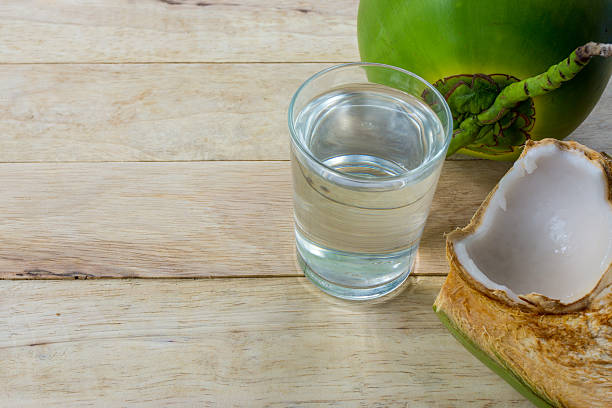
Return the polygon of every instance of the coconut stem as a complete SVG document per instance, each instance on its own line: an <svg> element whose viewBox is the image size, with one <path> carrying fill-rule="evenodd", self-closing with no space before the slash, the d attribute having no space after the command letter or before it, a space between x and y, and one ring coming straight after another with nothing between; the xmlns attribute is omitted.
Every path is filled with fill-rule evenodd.
<svg viewBox="0 0 612 408"><path fill-rule="evenodd" d="M477 127L493 124L498 121L512 108L521 102L533 97L544 95L560 87L562 83L570 80L575 77L594 56L608 57L612 55L612 44L590 42L575 49L568 58L557 64L552 66L545 72L533 77L508 85L500 92L491 106L479 114L466 119L470 123L462 123L460 129L456 130L451 141L447 155L451 155L463 147L475 141L479 133Z"/></svg>
<svg viewBox="0 0 612 408"><path fill-rule="evenodd" d="M463 147L469 144L474 141L477 135L477 132L467 130L459 128L461 129L456 129L453 133L452 139L449 145L449 148L447 152L447 157L454 154Z"/></svg>
<svg viewBox="0 0 612 408"><path fill-rule="evenodd" d="M612 44L605 44L590 42L573 51L571 55L565 60L557 64L552 66L545 72L536 76L511 84L502 90L491 107L477 115L478 122L483 125L494 123L500 119L511 108L515 106L519 103L531 97L540 96L548 93L560 87L562 83L570 80L576 76L590 60L594 56L600 56L607 57L612 55Z"/></svg>
<svg viewBox="0 0 612 408"><path fill-rule="evenodd" d="M447 156L450 156L455 153L460 149L476 140L479 133L480 126L477 122L476 116L468 117L468 118L461 122L460 127L454 130L451 142L450 142L448 151L447 152Z"/></svg>

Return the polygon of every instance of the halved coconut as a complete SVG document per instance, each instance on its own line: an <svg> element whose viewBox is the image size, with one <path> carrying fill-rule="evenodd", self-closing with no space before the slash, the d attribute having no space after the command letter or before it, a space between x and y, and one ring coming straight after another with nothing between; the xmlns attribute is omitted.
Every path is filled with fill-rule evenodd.
<svg viewBox="0 0 612 408"><path fill-rule="evenodd" d="M612 164L605 156L576 143L546 139L539 142L529 142L521 156L483 203L468 226L447 236L447 250L450 272L433 306L441 320L465 347L539 407L612 407L612 176Z"/></svg>
<svg viewBox="0 0 612 408"><path fill-rule="evenodd" d="M539 142L528 142L524 152L485 200L467 227L449 234L447 239L450 260L467 281L487 295L520 307L555 313L574 311L586 307L595 295L612 282L612 207L611 198L612 174L608 160L600 154L576 143L546 139Z"/></svg>

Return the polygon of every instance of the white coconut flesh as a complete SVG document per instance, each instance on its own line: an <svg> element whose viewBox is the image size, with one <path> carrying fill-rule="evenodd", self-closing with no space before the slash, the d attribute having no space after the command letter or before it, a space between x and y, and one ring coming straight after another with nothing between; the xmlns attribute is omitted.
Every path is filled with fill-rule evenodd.
<svg viewBox="0 0 612 408"><path fill-rule="evenodd" d="M454 243L455 254L465 270L476 280L491 290L503 290L511 299L524 304L518 296L536 293L568 305L582 299L594 289L612 261L612 207L608 199L607 179L601 165L590 160L580 151L561 149L554 144L543 144L529 150L502 179L475 231Z"/></svg>

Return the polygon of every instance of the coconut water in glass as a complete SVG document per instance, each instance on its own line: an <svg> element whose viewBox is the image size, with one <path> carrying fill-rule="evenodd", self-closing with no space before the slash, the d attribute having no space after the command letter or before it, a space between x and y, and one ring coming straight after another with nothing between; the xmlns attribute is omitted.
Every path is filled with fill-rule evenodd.
<svg viewBox="0 0 612 408"><path fill-rule="evenodd" d="M315 75L305 82L295 95L289 109L296 245L298 261L311 281L327 293L346 299L371 299L385 295L400 286L413 269L418 245L428 214L452 131L452 117L444 99L431 85L413 74L401 69L379 64L356 63L336 66Z"/></svg>

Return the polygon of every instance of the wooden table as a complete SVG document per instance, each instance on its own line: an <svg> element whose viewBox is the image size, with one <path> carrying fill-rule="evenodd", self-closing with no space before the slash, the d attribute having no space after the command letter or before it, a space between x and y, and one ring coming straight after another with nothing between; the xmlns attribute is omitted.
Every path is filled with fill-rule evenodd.
<svg viewBox="0 0 612 408"><path fill-rule="evenodd" d="M321 1L73 0L3 0L0 6L0 186L0 361L0 403L3 407L130 406L281 406L528 407L529 403L460 346L440 324L430 308L446 274L443 233L463 225L509 165L482 161L447 161L421 247L416 270L403 293L384 303L356 304L334 300L312 288L294 262L286 110L290 96L307 76L334 63L359 60L356 42L356 0ZM612 91L610 85L598 106L572 138L600 150L611 151Z"/></svg>

